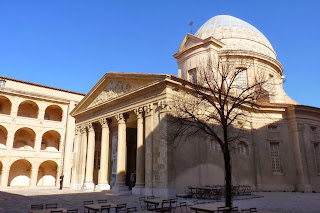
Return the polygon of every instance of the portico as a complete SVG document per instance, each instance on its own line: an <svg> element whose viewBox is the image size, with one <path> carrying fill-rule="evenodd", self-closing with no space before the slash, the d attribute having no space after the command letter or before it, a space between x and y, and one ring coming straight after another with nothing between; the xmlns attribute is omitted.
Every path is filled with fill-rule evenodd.
<svg viewBox="0 0 320 213"><path fill-rule="evenodd" d="M143 195L154 195L159 194L165 197L169 197L168 182L168 178L161 179L159 175L164 176L168 174L166 169L167 167L166 155L160 155L161 128L166 125L160 125L160 119L165 117L161 114L165 113L162 98L164 90L157 85L150 94L146 94L142 95L140 91L134 92L131 90L139 86L144 86L141 81L121 82L112 81L113 74L108 73L110 79L106 79L107 83L100 82L104 88L94 87L92 93L89 93L75 109L72 114L76 119L76 139L74 147L74 157L75 161L72 182L72 188L76 189L93 190L106 190L112 188L113 192L129 190L130 176L136 170L136 183L132 190L132 194ZM150 82L159 80L159 76L147 75L145 80ZM101 103L101 95L106 101ZM159 162L159 158L165 158ZM102 95L104 92L109 95ZM116 162L113 161L116 155ZM166 164L160 167L159 164ZM165 142L162 146L166 146ZM113 85L111 89L110 84Z"/></svg>

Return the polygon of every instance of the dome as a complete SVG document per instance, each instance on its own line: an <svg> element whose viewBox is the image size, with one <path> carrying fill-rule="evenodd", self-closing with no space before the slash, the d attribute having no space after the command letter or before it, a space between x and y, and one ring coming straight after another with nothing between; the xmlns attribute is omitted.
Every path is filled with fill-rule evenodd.
<svg viewBox="0 0 320 213"><path fill-rule="evenodd" d="M195 35L196 36L202 39L205 39L211 36L227 45L223 47L223 50L236 50L249 51L263 54L276 59L276 54L272 46L266 37L257 29L255 27L244 21L235 17L227 15L219 15L210 19L199 28Z"/></svg>

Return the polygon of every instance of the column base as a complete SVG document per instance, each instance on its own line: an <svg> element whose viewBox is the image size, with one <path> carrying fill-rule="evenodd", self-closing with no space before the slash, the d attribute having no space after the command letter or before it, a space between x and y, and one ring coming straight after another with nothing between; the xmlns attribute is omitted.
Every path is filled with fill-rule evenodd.
<svg viewBox="0 0 320 213"><path fill-rule="evenodd" d="M111 188L109 184L98 184L95 189L100 191L105 190L110 190Z"/></svg>
<svg viewBox="0 0 320 213"><path fill-rule="evenodd" d="M95 190L95 186L93 182L89 181L91 182L85 182L83 188L85 191L94 191Z"/></svg>
<svg viewBox="0 0 320 213"><path fill-rule="evenodd" d="M113 194L114 193L118 193L124 191L129 191L129 186L113 186L112 189Z"/></svg>

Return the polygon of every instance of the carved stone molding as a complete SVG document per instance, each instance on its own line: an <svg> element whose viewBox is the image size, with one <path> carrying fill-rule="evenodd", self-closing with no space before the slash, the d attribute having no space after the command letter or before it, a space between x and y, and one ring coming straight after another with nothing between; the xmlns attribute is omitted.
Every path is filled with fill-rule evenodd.
<svg viewBox="0 0 320 213"><path fill-rule="evenodd" d="M81 126L76 126L75 129L75 135L76 135L80 134L81 130Z"/></svg>
<svg viewBox="0 0 320 213"><path fill-rule="evenodd" d="M115 118L116 118L118 122L123 122L121 121L126 122L129 117L129 115L125 113L120 113L116 115Z"/></svg>
<svg viewBox="0 0 320 213"><path fill-rule="evenodd" d="M138 118L142 118L144 115L144 111L143 107L139 107L135 109L134 110L134 111Z"/></svg>
<svg viewBox="0 0 320 213"><path fill-rule="evenodd" d="M86 127L88 130L89 131L94 131L93 123L88 123L86 126Z"/></svg>
<svg viewBox="0 0 320 213"><path fill-rule="evenodd" d="M81 134L85 134L86 132L86 126L80 126L80 132Z"/></svg>
<svg viewBox="0 0 320 213"><path fill-rule="evenodd" d="M116 97L133 90L137 88L138 86L138 85L133 83L127 82L115 81L111 81L103 90L93 101L89 106L90 107L94 106L99 105L99 104Z"/></svg>
<svg viewBox="0 0 320 213"><path fill-rule="evenodd" d="M159 108L160 112L164 112L168 110L169 106L168 108L168 104L167 100L162 100L158 102L157 105Z"/></svg>
<svg viewBox="0 0 320 213"><path fill-rule="evenodd" d="M152 114L153 108L153 104L148 104L147 106L143 107L144 113L145 111L145 116L151 116Z"/></svg>
<svg viewBox="0 0 320 213"><path fill-rule="evenodd" d="M111 119L103 118L102 117L99 121L102 127L107 126L109 126L112 121Z"/></svg>

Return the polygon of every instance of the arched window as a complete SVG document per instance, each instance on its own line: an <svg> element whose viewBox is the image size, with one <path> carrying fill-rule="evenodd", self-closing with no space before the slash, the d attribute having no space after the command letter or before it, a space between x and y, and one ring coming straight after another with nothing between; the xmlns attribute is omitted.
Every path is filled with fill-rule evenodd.
<svg viewBox="0 0 320 213"><path fill-rule="evenodd" d="M0 96L0 114L5 114L10 115L11 109L11 105L12 105L10 100L4 96Z"/></svg>
<svg viewBox="0 0 320 213"><path fill-rule="evenodd" d="M242 155L248 155L249 153L248 146L246 142L240 141L238 144L238 153Z"/></svg>
<svg viewBox="0 0 320 213"><path fill-rule="evenodd" d="M6 148L7 135L7 131L6 128L0 125L0 148Z"/></svg>
<svg viewBox="0 0 320 213"><path fill-rule="evenodd" d="M16 161L11 165L10 170L8 182L8 186L30 186L30 182L31 172L32 166L30 162L24 159L21 159Z"/></svg>
<svg viewBox="0 0 320 213"><path fill-rule="evenodd" d="M55 186L56 184L57 170L58 166L56 162L49 160L44 162L39 166L37 181L37 186Z"/></svg>
<svg viewBox="0 0 320 213"><path fill-rule="evenodd" d="M18 109L18 113L17 115L19 116L33 118L37 118L38 114L38 109L39 109L37 104L32 101L25 101L20 104Z"/></svg>
<svg viewBox="0 0 320 213"><path fill-rule="evenodd" d="M36 136L34 131L32 129L25 127L16 131L14 138L13 148L24 149L30 150L34 149L35 137Z"/></svg>
<svg viewBox="0 0 320 213"><path fill-rule="evenodd" d="M52 151L59 151L59 147L61 138L60 134L57 131L51 130L43 134L42 139L41 146L41 150Z"/></svg>
<svg viewBox="0 0 320 213"><path fill-rule="evenodd" d="M58 121L62 121L62 115L63 111L62 111L61 107L60 107L56 105L50 105L52 106L48 106L44 114L44 118L45 120Z"/></svg>

